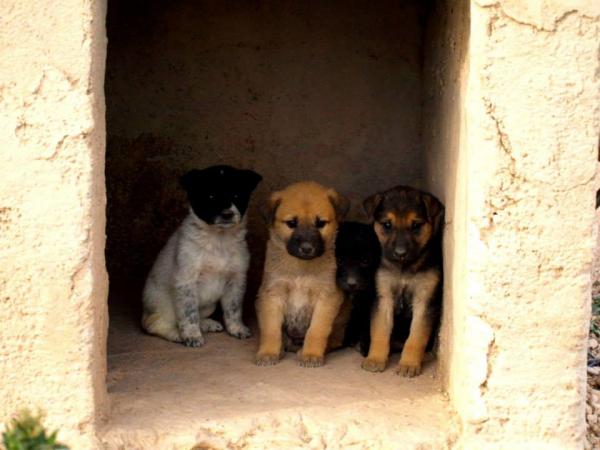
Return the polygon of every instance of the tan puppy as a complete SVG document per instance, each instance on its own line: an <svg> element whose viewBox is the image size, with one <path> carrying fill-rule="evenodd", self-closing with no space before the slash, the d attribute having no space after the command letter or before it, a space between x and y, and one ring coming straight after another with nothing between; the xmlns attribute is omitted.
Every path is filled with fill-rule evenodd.
<svg viewBox="0 0 600 450"><path fill-rule="evenodd" d="M343 300L342 292L337 288L335 281L336 264L334 246L338 223L348 210L349 202L333 190L314 182L308 181L293 184L281 191L272 193L264 215L270 223L270 236L267 246L264 274L256 305L260 332L260 342L255 364L262 366L275 364L280 360L283 348L283 333L288 342L303 346L298 353L299 364L306 367L318 367L324 363L324 356L331 330Z"/></svg>

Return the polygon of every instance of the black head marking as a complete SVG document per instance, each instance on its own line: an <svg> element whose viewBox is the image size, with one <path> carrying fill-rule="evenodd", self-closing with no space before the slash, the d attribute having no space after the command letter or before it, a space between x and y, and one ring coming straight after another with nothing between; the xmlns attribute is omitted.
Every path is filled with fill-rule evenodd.
<svg viewBox="0 0 600 450"><path fill-rule="evenodd" d="M224 165L207 167L201 170L195 169L191 170L181 177L180 182L182 187L186 190L189 202L194 214L207 223L212 224L218 223L228 224L230 220L241 220L246 211L251 194L263 177L251 170L242 170Z"/></svg>

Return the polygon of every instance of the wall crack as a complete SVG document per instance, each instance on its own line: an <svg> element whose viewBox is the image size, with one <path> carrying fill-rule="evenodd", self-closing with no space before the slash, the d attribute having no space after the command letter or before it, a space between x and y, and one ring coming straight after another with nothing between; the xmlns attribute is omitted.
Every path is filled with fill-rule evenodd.
<svg viewBox="0 0 600 450"><path fill-rule="evenodd" d="M564 11L559 15L553 18L547 23L533 23L517 16L506 11L502 4L504 2L500 1L492 3L487 3L475 0L475 4L481 8L486 9L493 9L502 17L509 21L531 29L535 32L553 33L557 31L559 25L572 15L580 13L583 17L594 18L592 15L587 15L577 9L571 9Z"/></svg>

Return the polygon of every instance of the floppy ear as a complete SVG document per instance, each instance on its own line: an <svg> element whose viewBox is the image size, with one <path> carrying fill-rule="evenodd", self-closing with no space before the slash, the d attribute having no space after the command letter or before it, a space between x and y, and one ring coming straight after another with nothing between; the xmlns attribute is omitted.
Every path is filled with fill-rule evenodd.
<svg viewBox="0 0 600 450"><path fill-rule="evenodd" d="M374 220L374 214L376 210L380 204L384 196L380 193L376 193L363 201L363 207L367 215L370 220Z"/></svg>
<svg viewBox="0 0 600 450"><path fill-rule="evenodd" d="M344 196L340 194L334 189L329 189L327 193L328 197L334 208L336 215L336 220L339 222L344 219L350 207L350 201Z"/></svg>
<svg viewBox="0 0 600 450"><path fill-rule="evenodd" d="M252 192L257 186L260 182L263 179L261 175L251 170L241 170L240 173L244 184L248 190L248 192Z"/></svg>
<svg viewBox="0 0 600 450"><path fill-rule="evenodd" d="M423 194L423 201L428 217L428 221L433 224L433 233L436 234L441 230L443 222L444 212L444 207L438 199L431 195L426 193L427 194Z"/></svg>
<svg viewBox="0 0 600 450"><path fill-rule="evenodd" d="M268 201L263 204L259 207L259 212L262 217L267 224L272 224L275 218L275 214L277 209L281 203L282 199L280 192L273 192L270 197Z"/></svg>
<svg viewBox="0 0 600 450"><path fill-rule="evenodd" d="M180 184L185 190L188 194L192 190L198 185L200 180L202 177L202 170L194 169L189 171L182 176L181 176L179 180Z"/></svg>

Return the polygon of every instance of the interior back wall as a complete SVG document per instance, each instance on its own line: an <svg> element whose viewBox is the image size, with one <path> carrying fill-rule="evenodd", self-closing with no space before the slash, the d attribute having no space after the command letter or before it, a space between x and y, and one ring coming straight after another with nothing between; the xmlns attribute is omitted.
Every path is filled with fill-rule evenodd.
<svg viewBox="0 0 600 450"><path fill-rule="evenodd" d="M107 258L111 280L142 280L158 251L185 212L185 199L176 179L188 169L223 163L253 169L265 176L255 202L271 190L297 180L310 178L335 187L357 202L374 191L396 184L411 182L422 175L421 112L422 13L419 0L398 2L346 1L170 1L146 0L121 2L109 1L107 28L109 40L106 85L108 139L107 150L108 231ZM250 228L260 235L265 229L252 215Z"/></svg>

